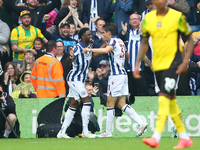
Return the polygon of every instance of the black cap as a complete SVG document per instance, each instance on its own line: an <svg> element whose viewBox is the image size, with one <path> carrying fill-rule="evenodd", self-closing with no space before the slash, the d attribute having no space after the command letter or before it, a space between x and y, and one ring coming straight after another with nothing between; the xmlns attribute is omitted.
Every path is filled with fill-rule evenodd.
<svg viewBox="0 0 200 150"><path fill-rule="evenodd" d="M109 61L107 60L101 60L99 63L99 65L108 65L109 67Z"/></svg>
<svg viewBox="0 0 200 150"><path fill-rule="evenodd" d="M66 22L62 22L60 26L60 28L62 28L67 25L69 27L71 26Z"/></svg>
<svg viewBox="0 0 200 150"><path fill-rule="evenodd" d="M152 3L152 1L150 0L145 0L145 4Z"/></svg>

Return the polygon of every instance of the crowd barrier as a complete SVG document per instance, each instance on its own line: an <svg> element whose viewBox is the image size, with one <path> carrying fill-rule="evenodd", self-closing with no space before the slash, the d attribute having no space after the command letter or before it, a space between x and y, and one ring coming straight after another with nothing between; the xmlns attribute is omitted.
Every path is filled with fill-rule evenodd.
<svg viewBox="0 0 200 150"><path fill-rule="evenodd" d="M21 138L36 138L37 120L37 116L41 109L56 99L15 99L16 108L17 114L20 124ZM200 136L200 97L198 96L192 96L188 97L184 96L185 97L179 96L181 97L177 97L177 101L180 108L182 112L182 118L189 136ZM144 121L146 121L149 125L147 131L143 135L143 137L150 137L155 129L155 124L157 116L158 107L157 100L158 97L136 97L135 104L131 105L136 111ZM124 114L120 117L115 118L113 126L113 137L135 137L136 133L138 129L138 125L125 114L127 113L122 113ZM98 118L98 122L101 130L101 132L105 131L106 119L106 107L100 105L100 98L93 98L95 106L94 107L94 111ZM169 123L167 122L163 131L162 136L171 136L171 129Z"/></svg>

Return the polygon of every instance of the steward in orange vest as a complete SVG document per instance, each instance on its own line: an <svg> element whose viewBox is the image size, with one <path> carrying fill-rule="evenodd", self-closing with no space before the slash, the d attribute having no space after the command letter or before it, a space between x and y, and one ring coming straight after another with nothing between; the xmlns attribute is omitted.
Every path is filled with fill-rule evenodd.
<svg viewBox="0 0 200 150"><path fill-rule="evenodd" d="M59 60L58 61L55 57L57 53L56 44L56 42L54 41L49 41L47 44L46 48L47 54L37 59L34 64L31 74L31 82L36 91L37 98L53 98L57 97L62 98L66 97L66 92L65 83L63 77L63 69L62 65Z"/></svg>

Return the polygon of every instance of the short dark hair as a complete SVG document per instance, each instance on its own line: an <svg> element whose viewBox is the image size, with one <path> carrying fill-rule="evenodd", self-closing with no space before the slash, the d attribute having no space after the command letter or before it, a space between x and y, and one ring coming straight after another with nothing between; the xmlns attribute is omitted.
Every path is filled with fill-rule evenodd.
<svg viewBox="0 0 200 150"><path fill-rule="evenodd" d="M117 35L118 31L117 30L117 25L114 23L106 23L103 27L106 32L111 31L109 32L113 35L111 36Z"/></svg>
<svg viewBox="0 0 200 150"><path fill-rule="evenodd" d="M101 17L99 18L95 21L95 25L97 25L97 23L100 19L101 20L105 22L105 20Z"/></svg>
<svg viewBox="0 0 200 150"><path fill-rule="evenodd" d="M58 41L56 41L56 43L61 42L63 45L64 47L64 42L60 40Z"/></svg>
<svg viewBox="0 0 200 150"><path fill-rule="evenodd" d="M89 30L89 28L82 28L79 32L79 38L83 39L82 38L82 37L85 33L85 32Z"/></svg>
<svg viewBox="0 0 200 150"><path fill-rule="evenodd" d="M51 40L47 42L46 47L46 52L50 52L54 49L52 48L56 48L56 42L53 40Z"/></svg>

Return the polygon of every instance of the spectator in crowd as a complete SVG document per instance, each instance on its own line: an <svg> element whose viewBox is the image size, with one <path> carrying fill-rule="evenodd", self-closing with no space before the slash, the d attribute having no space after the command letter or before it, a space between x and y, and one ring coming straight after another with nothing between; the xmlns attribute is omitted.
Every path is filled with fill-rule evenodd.
<svg viewBox="0 0 200 150"><path fill-rule="evenodd" d="M69 22L70 27L69 36L70 38L76 40L78 43L80 40L80 39L78 35L78 31L76 25L73 23Z"/></svg>
<svg viewBox="0 0 200 150"><path fill-rule="evenodd" d="M63 75L65 82L66 92L68 95L69 87L67 83L67 79L66 79L68 74L72 68L72 64L71 63L67 63L67 59L70 57L69 53L65 53L65 47L63 42L61 41L57 41L56 44L58 51L56 55L56 58L61 62L63 69L64 73L63 71Z"/></svg>
<svg viewBox="0 0 200 150"><path fill-rule="evenodd" d="M34 90L32 83L31 85L30 77L31 71L29 70L24 72L23 72L21 76L20 77L20 81L21 83L16 86L13 91L10 95L13 99L18 98L36 98L36 94L35 89Z"/></svg>
<svg viewBox="0 0 200 150"><path fill-rule="evenodd" d="M137 79L136 80L133 76L133 73L135 69L135 64L137 55L139 50L141 37L140 34L139 30L140 28L140 16L137 14L131 14L129 18L129 27L127 30L127 24L124 25L122 21L122 24L121 22L122 30L120 33L124 41L128 41L128 48L127 48L130 55L130 58L128 58L128 63L130 67L131 68L127 69L128 79L129 93L133 94L135 96L147 96L148 94L148 88L147 84L145 80L144 67L144 62L140 64L140 73L142 77L143 78ZM146 59L148 59L147 57ZM149 63L150 65L150 62Z"/></svg>
<svg viewBox="0 0 200 150"><path fill-rule="evenodd" d="M153 4L151 0L145 0L145 4L147 8L146 10L142 12L141 19L142 21L144 19L145 15L155 9L155 5Z"/></svg>
<svg viewBox="0 0 200 150"><path fill-rule="evenodd" d="M51 29L47 29L51 27L52 28L56 28L56 25L55 27L54 22L56 18L59 11L58 12L57 8L56 8L49 13L47 14L51 17L47 20L46 27L46 29L50 30Z"/></svg>
<svg viewBox="0 0 200 150"><path fill-rule="evenodd" d="M200 25L200 0L194 0L194 2L196 13L196 24L199 25Z"/></svg>
<svg viewBox="0 0 200 150"><path fill-rule="evenodd" d="M7 94L7 93L3 91L3 88L1 84L0 87L0 108L6 116L10 123L13 128L15 125L16 119L17 121L16 113L15 104L12 97ZM2 113L0 113L0 137L3 138L8 138L11 132L11 129L8 123L4 117Z"/></svg>
<svg viewBox="0 0 200 150"><path fill-rule="evenodd" d="M58 26L63 19L69 14L71 14L68 19L71 22L75 23L76 26L76 28L79 24L76 18L78 18L80 20L81 20L82 14L81 15L81 10L80 1L78 0L65 0L56 18L54 22L54 24ZM76 17L75 19L74 17L75 15Z"/></svg>
<svg viewBox="0 0 200 150"><path fill-rule="evenodd" d="M103 94L107 94L108 81L109 75L110 77L110 72L109 61L107 60L102 60L99 62L99 66L96 71L96 75L93 80L93 86L97 86L99 89L99 91L101 95ZM97 96L100 96L98 93Z"/></svg>
<svg viewBox="0 0 200 150"><path fill-rule="evenodd" d="M35 59L34 55L32 51L28 50L27 52L26 50L23 61L23 64L22 69L19 63L17 66L18 72L19 74L23 74L25 71L30 70L31 71L33 67Z"/></svg>
<svg viewBox="0 0 200 150"><path fill-rule="evenodd" d="M108 13L107 13L105 9L106 5L107 1L106 3L107 0L84 0L83 7L83 18L82 20L83 24L88 24L90 29L93 35L96 31L95 25L95 21L100 17L102 17L103 18L105 22L110 22L110 20L112 16L112 12Z"/></svg>
<svg viewBox="0 0 200 150"><path fill-rule="evenodd" d="M10 0L10 4L9 2L12 11L19 16L22 16L20 15L21 11L26 10L27 10L31 13L32 17L31 24L32 25L38 28L41 28L41 23L42 17L46 14L47 14L53 10L54 8L58 8L59 9L61 4L60 0L50 0L52 1L51 3L47 5L37 6L37 0L27 0L26 2L27 6L16 6L15 3L16 0Z"/></svg>
<svg viewBox="0 0 200 150"><path fill-rule="evenodd" d="M68 53L68 49L71 47L75 46L77 42L76 41L76 40L70 38L69 36L70 24L69 26L68 22L62 22L58 28L58 31L52 34L49 32L45 30L45 26L46 26L45 24L47 19L49 18L48 15L44 15L43 19L43 23L42 32L48 40L62 41L64 43L65 49L65 53Z"/></svg>
<svg viewBox="0 0 200 150"><path fill-rule="evenodd" d="M62 64L54 57L57 55L58 51L55 41L49 41L46 45L46 50L47 54L37 59L34 64L31 74L31 82L33 86L36 91L37 98L56 98L54 97L64 98L66 97L66 93L65 84L63 77L63 69Z"/></svg>
<svg viewBox="0 0 200 150"><path fill-rule="evenodd" d="M194 48L193 53L191 59L193 61L197 63L199 60L200 62L200 31L196 32L194 32L193 31L192 36L194 40Z"/></svg>
<svg viewBox="0 0 200 150"><path fill-rule="evenodd" d="M2 54L3 50L3 46L6 47L8 54L9 56L11 52L10 51L9 43L10 35L10 29L8 25L0 19L0 34L1 32L0 37L0 51Z"/></svg>
<svg viewBox="0 0 200 150"><path fill-rule="evenodd" d="M19 26L13 29L11 33L11 41L13 53L13 63L14 63L16 67L18 63L22 65L24 57L24 53L28 50L31 50L35 55L36 53L37 52L33 49L34 43L33 43L36 37L40 37L43 39L44 43L47 43L47 40L43 35L39 29L31 25L30 26L31 18L31 14L29 11L25 10L20 13L20 19L22 23L22 26Z"/></svg>
<svg viewBox="0 0 200 150"><path fill-rule="evenodd" d="M97 30L95 34L93 36L93 48L96 48L105 47L107 43L105 43L107 42L103 40L103 25L105 25L105 22L103 18L98 18L95 22L95 26ZM93 71L97 71L96 70L98 67L100 61L103 60L108 60L108 55L106 54L100 54L98 57L92 60L91 67Z"/></svg>
<svg viewBox="0 0 200 150"><path fill-rule="evenodd" d="M46 50L44 46L44 42L42 38L38 37L34 40L34 48L33 49L38 53L35 55L35 59L36 59L42 56L46 53Z"/></svg>
<svg viewBox="0 0 200 150"><path fill-rule="evenodd" d="M13 20L11 19L12 17L12 13L9 3L11 2L8 0L0 0L0 19L8 25L11 31L13 28Z"/></svg>
<svg viewBox="0 0 200 150"><path fill-rule="evenodd" d="M37 0L37 6L42 6L47 5L47 0Z"/></svg>
<svg viewBox="0 0 200 150"><path fill-rule="evenodd" d="M145 2L148 0L134 0L133 3L132 12L138 14L142 14L142 12L144 12L146 8L145 6Z"/></svg>
<svg viewBox="0 0 200 150"><path fill-rule="evenodd" d="M116 0L116 1L113 5L111 0L106 0L106 7L105 5L106 12L111 13L115 12L114 21L114 23L116 23L118 28L118 32L120 32L122 30L121 26L121 22L126 23L128 24L129 18L129 17L132 13L133 0L125 0L127 1L120 0Z"/></svg>
<svg viewBox="0 0 200 150"><path fill-rule="evenodd" d="M4 70L4 76L3 91L4 91L10 95L13 91L13 90L19 82L17 82L18 76L17 70L15 66L12 62L7 62L9 63L6 63Z"/></svg>
<svg viewBox="0 0 200 150"><path fill-rule="evenodd" d="M194 0L187 0L188 4L190 7L190 11L186 17L187 17L187 20L190 25L196 25L196 11L195 7Z"/></svg>
<svg viewBox="0 0 200 150"><path fill-rule="evenodd" d="M187 0L167 0L167 5L172 8L181 12L182 12L186 17L188 13L189 15L190 10L190 6L188 4Z"/></svg>

